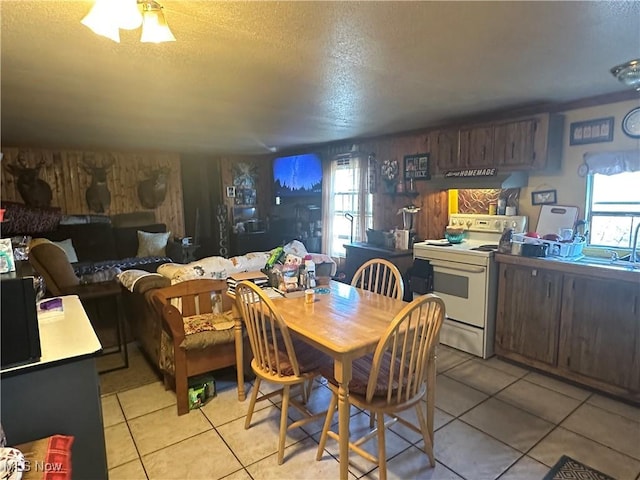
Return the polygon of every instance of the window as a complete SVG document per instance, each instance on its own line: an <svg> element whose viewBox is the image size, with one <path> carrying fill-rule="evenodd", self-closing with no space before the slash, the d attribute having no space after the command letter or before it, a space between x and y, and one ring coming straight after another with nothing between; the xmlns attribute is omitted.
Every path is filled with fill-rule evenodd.
<svg viewBox="0 0 640 480"><path fill-rule="evenodd" d="M360 241L364 239L366 229L372 227L372 195L368 193L367 176L367 169L368 161L366 157L349 155L338 155L332 162L331 169L331 189L330 193L331 219L331 229L329 251L329 255L336 257L345 257L344 243L350 243L352 236L354 241ZM352 223L344 216L350 214L353 218Z"/></svg>
<svg viewBox="0 0 640 480"><path fill-rule="evenodd" d="M606 247L633 248L632 242L635 229L640 223L640 171L606 175L598 173L589 174L587 182L587 212L590 228L588 243L592 246Z"/></svg>

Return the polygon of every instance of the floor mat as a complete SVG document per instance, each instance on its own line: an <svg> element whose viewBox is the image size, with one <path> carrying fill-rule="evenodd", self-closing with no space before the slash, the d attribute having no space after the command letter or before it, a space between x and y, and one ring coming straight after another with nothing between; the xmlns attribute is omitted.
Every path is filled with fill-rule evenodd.
<svg viewBox="0 0 640 480"><path fill-rule="evenodd" d="M552 467L543 480L579 479L582 480L616 480L611 477L565 455L563 455L553 467Z"/></svg>

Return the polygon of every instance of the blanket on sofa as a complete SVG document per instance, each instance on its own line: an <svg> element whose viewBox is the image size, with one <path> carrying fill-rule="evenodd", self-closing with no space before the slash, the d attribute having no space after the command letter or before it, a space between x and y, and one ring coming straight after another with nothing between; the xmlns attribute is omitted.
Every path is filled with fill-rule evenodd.
<svg viewBox="0 0 640 480"><path fill-rule="evenodd" d="M219 256L208 257L186 264L167 263L160 266L157 271L161 275L170 279L172 284L199 278L214 278L225 279L229 276L237 273L249 271L257 271L263 268L272 253L268 252L253 252L227 259ZM312 259L316 265L325 264L330 264L330 276L336 275L337 265L331 257L325 254L311 253ZM285 253L304 258L308 253L302 243L295 240L284 246Z"/></svg>

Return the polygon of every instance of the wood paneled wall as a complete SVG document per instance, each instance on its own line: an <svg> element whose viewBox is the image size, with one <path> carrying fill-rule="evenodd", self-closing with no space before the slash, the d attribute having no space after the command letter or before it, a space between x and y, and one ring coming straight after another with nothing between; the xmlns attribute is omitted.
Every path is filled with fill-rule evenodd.
<svg viewBox="0 0 640 480"><path fill-rule="evenodd" d="M3 153L0 192L2 200L24 202L16 188L16 178L4 169L4 165L17 163L18 154L28 167L34 167L44 160L45 164L41 169L39 177L48 183L53 192L52 207L60 207L64 214L91 214L85 198L85 193L91 182L91 175L86 172L82 165L83 159L100 166L113 160L113 166L108 170L107 182L111 197L110 209L104 214L111 215L147 210L141 205L138 197L137 188L139 181L146 179L150 171L162 167L170 168L166 198L154 211L157 223L165 223L174 236L184 236L183 193L179 155L166 153L133 153L66 151L26 148L2 148Z"/></svg>

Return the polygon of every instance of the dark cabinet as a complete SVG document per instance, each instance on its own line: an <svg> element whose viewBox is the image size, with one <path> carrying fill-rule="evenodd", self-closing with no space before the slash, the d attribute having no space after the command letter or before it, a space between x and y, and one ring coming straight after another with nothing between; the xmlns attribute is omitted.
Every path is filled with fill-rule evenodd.
<svg viewBox="0 0 640 480"><path fill-rule="evenodd" d="M449 170L493 167L503 170L553 170L559 167L562 151L564 119L561 115L542 114L529 117L525 117L496 122L468 125L457 128L434 130L429 135L432 159L439 174Z"/></svg>
<svg viewBox="0 0 640 480"><path fill-rule="evenodd" d="M506 352L516 353L524 357L551 365L556 364L556 348L560 315L562 288L562 275L557 272L500 264L500 272L496 332L496 352L500 354Z"/></svg>
<svg viewBox="0 0 640 480"><path fill-rule="evenodd" d="M484 125L460 129L460 154L459 163L462 168L489 167L495 165L493 154L493 126L489 125Z"/></svg>
<svg viewBox="0 0 640 480"><path fill-rule="evenodd" d="M640 391L640 289L638 284L609 280L599 280L573 275L565 275L559 350L559 367L564 370L576 373L626 389Z"/></svg>
<svg viewBox="0 0 640 480"><path fill-rule="evenodd" d="M438 172L442 173L459 167L458 157L458 129L452 129L450 130L443 130L435 131L430 134L430 140L432 159Z"/></svg>
<svg viewBox="0 0 640 480"><path fill-rule="evenodd" d="M562 266L551 263L549 268L538 268L534 266L548 261L523 259L524 265L510 256L500 256L500 268L496 330L495 351L497 355L640 403L640 290L637 279L631 280L607 277L611 272L605 271L603 276L584 274L563 271Z"/></svg>
<svg viewBox="0 0 640 480"><path fill-rule="evenodd" d="M252 252L264 252L273 249L277 244L275 245L267 231L257 231L259 232L254 232L231 235L231 249L230 256L237 256Z"/></svg>
<svg viewBox="0 0 640 480"><path fill-rule="evenodd" d="M494 127L494 135L493 148L494 161L497 166L514 167L525 167L530 168L534 166L535 154L534 143L537 123L535 119L526 119L524 120L500 124Z"/></svg>
<svg viewBox="0 0 640 480"><path fill-rule="evenodd" d="M345 282L350 283L357 269L367 261L376 258L386 259L395 265L400 271L404 278L407 271L412 265L413 261L413 252L411 249L407 250L392 250L372 246L366 243L357 243L345 244L346 255L345 272ZM408 290L405 279L405 292Z"/></svg>

